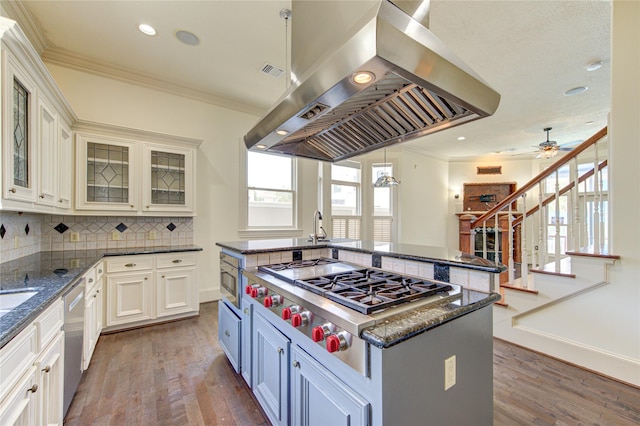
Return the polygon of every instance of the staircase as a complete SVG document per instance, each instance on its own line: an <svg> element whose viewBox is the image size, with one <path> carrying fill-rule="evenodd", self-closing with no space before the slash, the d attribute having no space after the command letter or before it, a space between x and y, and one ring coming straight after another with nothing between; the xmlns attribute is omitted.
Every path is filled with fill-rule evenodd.
<svg viewBox="0 0 640 426"><path fill-rule="evenodd" d="M503 262L507 270L501 274L499 291L503 298L494 308L494 336L588 368L613 377L619 376L619 371L636 367L633 360L615 355L629 350L623 347L604 350L598 347L598 330L602 328L603 318L599 317L599 292L607 291L609 269L620 257L608 253L608 193L607 128L603 128L569 153L554 163L497 205L470 223L471 241L475 240L475 232L486 238L486 229L490 227L500 228L502 235L502 253L506 254ZM521 263L515 263L514 256L515 243L519 244ZM496 243L495 253L483 251L484 258L498 258L498 248ZM516 200L519 210L513 209Z"/></svg>

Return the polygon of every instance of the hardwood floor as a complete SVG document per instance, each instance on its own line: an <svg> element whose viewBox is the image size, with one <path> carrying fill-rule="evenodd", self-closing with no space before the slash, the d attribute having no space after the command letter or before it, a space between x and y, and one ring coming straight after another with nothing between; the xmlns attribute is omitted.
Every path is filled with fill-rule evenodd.
<svg viewBox="0 0 640 426"><path fill-rule="evenodd" d="M217 303L201 304L200 317L134 330L101 336L88 370L85 374L65 419L67 425L267 425L267 420L242 378L233 371L217 341ZM605 378L499 340L494 340L494 425L640 425L640 390Z"/></svg>

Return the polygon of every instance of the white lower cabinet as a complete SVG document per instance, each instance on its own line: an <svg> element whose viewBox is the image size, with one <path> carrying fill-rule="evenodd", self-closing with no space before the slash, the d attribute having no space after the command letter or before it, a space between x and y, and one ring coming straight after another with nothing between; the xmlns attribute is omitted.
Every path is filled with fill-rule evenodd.
<svg viewBox="0 0 640 426"><path fill-rule="evenodd" d="M288 389L289 377L290 339L263 318L260 314L254 313L253 321L253 391L272 424L283 426L288 424L289 420Z"/></svg>
<svg viewBox="0 0 640 426"><path fill-rule="evenodd" d="M152 271L121 274L107 277L107 326L127 324L154 318L153 279L153 275Z"/></svg>
<svg viewBox="0 0 640 426"><path fill-rule="evenodd" d="M95 268L89 273L91 278L87 280L85 295L86 298L84 316L84 322L83 359L83 370L88 369L94 350L102 330L103 324L103 296L104 294L102 278L94 278Z"/></svg>
<svg viewBox="0 0 640 426"><path fill-rule="evenodd" d="M64 332L60 331L55 339L49 345L41 355L36 362L36 367L39 372L40 378L40 388L38 391L40 394L40 425L63 425L63 402L64 368Z"/></svg>
<svg viewBox="0 0 640 426"><path fill-rule="evenodd" d="M59 299L48 308L0 350L0 426L55 424L62 425L63 417L64 339L62 328L64 315L64 303Z"/></svg>
<svg viewBox="0 0 640 426"><path fill-rule="evenodd" d="M105 329L112 330L153 323L158 321L194 315L199 312L199 305L197 275L197 252L176 252L151 255L109 256L104 259L105 268L106 316Z"/></svg>
<svg viewBox="0 0 640 426"><path fill-rule="evenodd" d="M319 425L346 426L367 425L369 417L369 403L348 387L318 362L297 346L292 348L291 399L291 424L304 426Z"/></svg>

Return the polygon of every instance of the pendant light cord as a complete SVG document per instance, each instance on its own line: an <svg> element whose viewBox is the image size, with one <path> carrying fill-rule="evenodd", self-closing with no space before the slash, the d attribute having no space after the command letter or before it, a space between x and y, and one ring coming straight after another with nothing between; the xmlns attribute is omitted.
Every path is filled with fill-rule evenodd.
<svg viewBox="0 0 640 426"><path fill-rule="evenodd" d="M285 74L285 91L288 90L291 85L291 76L289 60L289 28L288 23L291 16L291 10L287 9L282 9L280 12L280 16L285 22L285 69L286 67Z"/></svg>

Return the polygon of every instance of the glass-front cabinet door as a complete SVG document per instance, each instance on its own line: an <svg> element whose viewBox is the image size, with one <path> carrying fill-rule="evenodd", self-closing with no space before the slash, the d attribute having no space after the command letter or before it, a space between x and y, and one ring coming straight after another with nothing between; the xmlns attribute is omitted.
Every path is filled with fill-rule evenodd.
<svg viewBox="0 0 640 426"><path fill-rule="evenodd" d="M129 211L134 212L138 210L138 200L136 172L136 141L80 134L77 137L77 157L78 171L76 191L77 199L76 209L119 211Z"/></svg>
<svg viewBox="0 0 640 426"><path fill-rule="evenodd" d="M143 147L143 199L142 210L151 212L155 211L174 212L193 212L193 176L194 172L193 149L145 143Z"/></svg>
<svg viewBox="0 0 640 426"><path fill-rule="evenodd" d="M7 112L3 132L4 157L8 160L4 161L3 192L4 198L13 200L34 202L36 198L36 160L34 155L35 125L37 107L36 94L37 86L28 75L14 60L12 56L6 55L5 60L3 88L3 108Z"/></svg>

